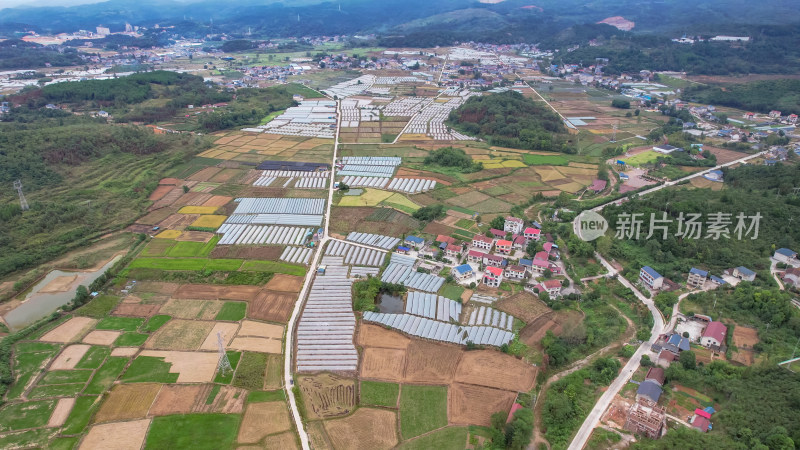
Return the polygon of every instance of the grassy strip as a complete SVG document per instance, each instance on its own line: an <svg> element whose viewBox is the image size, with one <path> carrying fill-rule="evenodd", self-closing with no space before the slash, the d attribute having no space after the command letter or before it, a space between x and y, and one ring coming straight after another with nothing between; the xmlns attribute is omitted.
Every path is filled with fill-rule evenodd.
<svg viewBox="0 0 800 450"><path fill-rule="evenodd" d="M99 295L83 306L76 310L76 315L101 319L105 317L116 307L120 300L119 296L105 295Z"/></svg>
<svg viewBox="0 0 800 450"><path fill-rule="evenodd" d="M148 339L149 335L135 332L126 332L119 336L114 343L114 346L123 347L138 347L142 345Z"/></svg>
<svg viewBox="0 0 800 450"><path fill-rule="evenodd" d="M110 354L110 349L102 346L92 346L84 355L75 367L77 369L96 369L101 366L101 365Z"/></svg>
<svg viewBox="0 0 800 450"><path fill-rule="evenodd" d="M259 390L263 389L264 385L265 370L267 362L267 355L262 353L244 352L232 383L235 386L250 390Z"/></svg>
<svg viewBox="0 0 800 450"><path fill-rule="evenodd" d="M447 425L447 388L439 386L426 386L404 385L402 390L400 403L401 433L403 439L408 439Z"/></svg>
<svg viewBox="0 0 800 450"><path fill-rule="evenodd" d="M87 426L93 413L99 408L101 396L79 396L76 400L75 404L66 421L62 430L62 435L72 435L81 433Z"/></svg>
<svg viewBox="0 0 800 450"><path fill-rule="evenodd" d="M360 396L361 404L366 405L372 405L389 407L393 408L397 406L397 400L399 393L399 384L395 383L390 383L370 381L362 381Z"/></svg>
<svg viewBox="0 0 800 450"><path fill-rule="evenodd" d="M106 318L97 323L96 329L101 330L110 330L133 331L137 330L144 322L144 318L116 317L106 317Z"/></svg>
<svg viewBox="0 0 800 450"><path fill-rule="evenodd" d="M240 270L245 271L265 272L280 273L298 276L305 276L306 272L306 268L304 267L290 264L273 261L245 261Z"/></svg>
<svg viewBox="0 0 800 450"><path fill-rule="evenodd" d="M274 391L253 391L248 394L247 399L248 403L266 402L279 401L286 401L286 396L284 390L276 390Z"/></svg>
<svg viewBox="0 0 800 450"><path fill-rule="evenodd" d="M128 361L128 358L122 357L109 357L101 367L96 371L94 376L89 384L84 391L84 394L89 394L98 395L104 393L113 383L117 379L124 368Z"/></svg>
<svg viewBox="0 0 800 450"><path fill-rule="evenodd" d="M172 318L168 315L155 315L150 318L145 325L142 326L141 330L145 332L153 332L157 330Z"/></svg>
<svg viewBox="0 0 800 450"><path fill-rule="evenodd" d="M130 382L146 382L175 383L179 374L175 373L168 373L172 365L164 361L163 357L138 356L130 365L123 376L121 381Z"/></svg>
<svg viewBox="0 0 800 450"><path fill-rule="evenodd" d="M247 308L247 303L243 302L226 302L223 306L220 311L215 318L215 320L220 321L240 321L245 317Z"/></svg>
<svg viewBox="0 0 800 450"><path fill-rule="evenodd" d="M229 361L233 370L227 373L224 376L218 371L214 380L215 383L227 384L231 383L236 369L241 358L241 352L235 351L226 351Z"/></svg>
<svg viewBox="0 0 800 450"><path fill-rule="evenodd" d="M406 450L426 450L430 449L445 450L464 450L468 435L468 429L465 427L448 427L425 436L409 441L403 442L398 448Z"/></svg>

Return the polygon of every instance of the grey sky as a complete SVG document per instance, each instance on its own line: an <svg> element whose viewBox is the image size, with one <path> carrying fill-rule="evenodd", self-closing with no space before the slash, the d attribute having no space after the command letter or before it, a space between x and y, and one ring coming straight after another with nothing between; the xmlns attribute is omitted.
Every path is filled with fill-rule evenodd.
<svg viewBox="0 0 800 450"><path fill-rule="evenodd" d="M98 3L105 0L0 0L0 9L5 8L23 6L35 7L36 6L71 6L90 3Z"/></svg>

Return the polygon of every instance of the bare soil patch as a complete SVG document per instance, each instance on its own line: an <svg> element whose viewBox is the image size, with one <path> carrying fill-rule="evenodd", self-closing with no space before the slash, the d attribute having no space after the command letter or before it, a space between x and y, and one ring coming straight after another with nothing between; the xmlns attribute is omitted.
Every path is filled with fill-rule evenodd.
<svg viewBox="0 0 800 450"><path fill-rule="evenodd" d="M214 195L200 206L213 206L220 207L225 205L234 199L233 198L226 196Z"/></svg>
<svg viewBox="0 0 800 450"><path fill-rule="evenodd" d="M304 282L304 277L281 274L275 274L265 286L265 290L271 290L283 292L300 292Z"/></svg>
<svg viewBox="0 0 800 450"><path fill-rule="evenodd" d="M119 304L112 314L113 315L121 316L144 317L150 317L157 314L161 308L161 304L153 303L148 304L126 303L124 302Z"/></svg>
<svg viewBox="0 0 800 450"><path fill-rule="evenodd" d="M406 357L406 351L398 349L372 348L366 348L362 355L361 369L360 374L362 379L377 379L396 382L403 382L403 375Z"/></svg>
<svg viewBox="0 0 800 450"><path fill-rule="evenodd" d="M210 241L213 237L214 233L209 232L193 231L184 231L181 235L174 239L178 241L197 242L206 243Z"/></svg>
<svg viewBox="0 0 800 450"><path fill-rule="evenodd" d="M455 374L455 381L463 383L472 384L518 392L526 392L531 390L534 384L537 372L536 368L511 356L493 350L467 351L461 359Z"/></svg>
<svg viewBox="0 0 800 450"><path fill-rule="evenodd" d="M398 444L396 415L393 411L368 408L359 408L352 416L341 419L325 421L325 428L335 449L362 449L366 450L381 449L389 449L394 447Z"/></svg>
<svg viewBox="0 0 800 450"><path fill-rule="evenodd" d="M211 300L194 300L170 299L160 309L160 313L170 315L175 318L186 319L202 319L211 320L219 313L224 303L223 301Z"/></svg>
<svg viewBox="0 0 800 450"><path fill-rule="evenodd" d="M75 398L60 398L53 412L52 413L47 425L49 427L59 427L64 424L75 402Z"/></svg>
<svg viewBox="0 0 800 450"><path fill-rule="evenodd" d="M161 199L174 189L174 186L160 185L151 193L148 199L152 201L157 201Z"/></svg>
<svg viewBox="0 0 800 450"><path fill-rule="evenodd" d="M733 338L733 344L740 349L752 349L755 344L759 342L758 333L756 329L737 325L734 327Z"/></svg>
<svg viewBox="0 0 800 450"><path fill-rule="evenodd" d="M207 400L213 388L213 384L206 384L202 389L193 408L193 412L202 413L208 413L213 412L231 414L238 414L242 412L244 408L244 403L248 393L244 389L228 386L222 386L221 388L210 404L207 404Z"/></svg>
<svg viewBox="0 0 800 450"><path fill-rule="evenodd" d="M264 440L264 448L271 449L280 449L282 450L299 449L293 432L286 432L280 434L269 436Z"/></svg>
<svg viewBox="0 0 800 450"><path fill-rule="evenodd" d="M248 307L247 317L254 319L283 323L288 322L291 315L292 309L297 299L297 294L293 293L288 293L276 292L265 290L258 294L253 301L249 302Z"/></svg>
<svg viewBox="0 0 800 450"><path fill-rule="evenodd" d="M439 223L434 222L430 222L423 230L423 232L434 235L438 235L440 234L449 236L450 234L454 233L456 229Z"/></svg>
<svg viewBox="0 0 800 450"><path fill-rule="evenodd" d="M526 344L533 347L540 348L539 344L541 340L545 335L548 330L553 330L554 334L560 334L561 330L561 326L554 319L554 314L550 313L541 316L531 323L527 324L520 332L520 339Z"/></svg>
<svg viewBox="0 0 800 450"><path fill-rule="evenodd" d="M214 322L196 321L189 320L173 319L168 322L156 331L145 343L144 348L153 349L176 350L197 350L207 337L214 326Z"/></svg>
<svg viewBox="0 0 800 450"><path fill-rule="evenodd" d="M281 340L253 337L236 337L228 346L230 349L265 353L280 354L282 350Z"/></svg>
<svg viewBox="0 0 800 450"><path fill-rule="evenodd" d="M120 423L105 424L92 426L87 435L81 443L80 450L106 450L110 449L119 450L140 450L143 444L148 429L150 424L150 419L139 420Z"/></svg>
<svg viewBox="0 0 800 450"><path fill-rule="evenodd" d="M149 281L142 281L138 283L137 282L136 293L150 293L168 295L172 295L181 285L177 283L172 283Z"/></svg>
<svg viewBox="0 0 800 450"><path fill-rule="evenodd" d="M363 346L402 349L404 350L409 346L411 339L397 332L389 330L377 325L362 323L360 325L357 341L359 345Z"/></svg>
<svg viewBox="0 0 800 450"><path fill-rule="evenodd" d="M161 384L151 383L134 383L130 384L118 384L111 390L94 418L94 423L98 423L141 418L145 417L156 396L161 388Z"/></svg>
<svg viewBox="0 0 800 450"><path fill-rule="evenodd" d="M171 215L162 221L158 225L161 229L168 230L177 230L181 231L192 224L196 220L201 216L198 214L176 214Z"/></svg>
<svg viewBox="0 0 800 450"><path fill-rule="evenodd" d="M222 285L192 284L184 284L173 295L174 298L181 299L218 300L237 300L248 301L252 300L261 289L259 286L239 285L226 286Z"/></svg>
<svg viewBox="0 0 800 450"><path fill-rule="evenodd" d="M283 402L267 402L265 403L252 403L248 405L245 411L238 437L238 442L243 443L256 443L268 435L290 430L291 427L286 406Z"/></svg>
<svg viewBox="0 0 800 450"><path fill-rule="evenodd" d="M40 289L39 289L38 293L56 293L65 292L68 290L78 277L77 275L71 275L67 276L60 276L55 278L46 285Z"/></svg>
<svg viewBox="0 0 800 450"><path fill-rule="evenodd" d="M90 347L90 345L77 344L68 346L57 356L50 366L48 370L69 370L74 369L77 364L83 357Z"/></svg>
<svg viewBox="0 0 800 450"><path fill-rule="evenodd" d="M494 308L512 315L522 320L527 323L531 323L543 315L551 311L545 304L534 295L525 290L510 297L503 298L494 304Z"/></svg>
<svg viewBox="0 0 800 450"><path fill-rule="evenodd" d="M491 414L500 411L509 412L516 396L513 392L485 387L455 383L448 388L448 414L450 423L455 424L491 426Z"/></svg>
<svg viewBox="0 0 800 450"><path fill-rule="evenodd" d="M204 383L212 381L216 372L218 360L216 352L197 352L175 351L143 350L139 356L147 356L164 358L164 361L171 364L170 373L179 373L177 383Z"/></svg>
<svg viewBox="0 0 800 450"><path fill-rule="evenodd" d="M96 319L85 317L74 317L42 336L41 341L52 342L66 343L78 341L82 337L97 323Z"/></svg>
<svg viewBox="0 0 800 450"><path fill-rule="evenodd" d="M223 169L216 167L207 167L195 173L186 179L189 180L203 182L207 181Z"/></svg>
<svg viewBox="0 0 800 450"><path fill-rule="evenodd" d="M217 350L218 345L217 340L217 333L221 333L224 342L227 346L235 335L239 327L239 323L220 322L216 322L212 330L208 334L206 338L200 346L200 350L211 350L209 351Z"/></svg>
<svg viewBox="0 0 800 450"><path fill-rule="evenodd" d="M194 405L198 399L200 394L203 389L203 385L164 385L159 392L154 402L149 411L149 415L154 416L177 414L184 414L192 412Z"/></svg>
<svg viewBox="0 0 800 450"><path fill-rule="evenodd" d="M139 351L139 347L119 347L112 350L110 356L129 357L133 356Z"/></svg>
<svg viewBox="0 0 800 450"><path fill-rule="evenodd" d="M417 383L427 383L446 384L453 381L456 368L464 353L459 347L437 344L414 339L408 347L406 368L404 376L406 382Z"/></svg>
<svg viewBox="0 0 800 450"><path fill-rule="evenodd" d="M356 383L354 379L340 377L329 373L324 373L317 375L299 377L298 382L302 393L302 397L309 415L316 418L334 417L348 414L355 408L356 402Z"/></svg>
<svg viewBox="0 0 800 450"><path fill-rule="evenodd" d="M284 330L284 326L280 325L270 324L249 320L245 320L241 322L241 327L238 332L237 337L249 336L254 337L259 337L275 339L281 340L282 338Z"/></svg>
<svg viewBox="0 0 800 450"><path fill-rule="evenodd" d="M121 335L122 331L104 330L95 330L86 335L82 341L87 344L109 346Z"/></svg>

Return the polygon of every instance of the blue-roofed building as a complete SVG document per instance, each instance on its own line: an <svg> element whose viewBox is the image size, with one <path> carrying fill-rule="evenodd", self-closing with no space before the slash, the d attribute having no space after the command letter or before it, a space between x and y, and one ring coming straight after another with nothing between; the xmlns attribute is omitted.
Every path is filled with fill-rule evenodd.
<svg viewBox="0 0 800 450"><path fill-rule="evenodd" d="M524 267L528 270L531 270L533 263L534 262L530 259L524 259L524 258L519 260L519 265L520 265Z"/></svg>
<svg viewBox="0 0 800 450"><path fill-rule="evenodd" d="M663 284L663 277L657 272L649 266L644 266L640 271L639 280L646 286L652 290L657 290L661 288Z"/></svg>
<svg viewBox="0 0 800 450"><path fill-rule="evenodd" d="M723 182L723 172L720 170L712 170L703 175L705 179L716 182Z"/></svg>
<svg viewBox="0 0 800 450"><path fill-rule="evenodd" d="M454 274L457 279L462 280L467 279L473 276L474 272L472 267L468 264L463 264L454 268L453 271Z"/></svg>
<svg viewBox="0 0 800 450"><path fill-rule="evenodd" d="M403 246L398 246L396 252L402 254L407 254L410 252L410 248Z"/></svg>
<svg viewBox="0 0 800 450"><path fill-rule="evenodd" d="M749 269L742 266L740 266L733 269L733 276L745 281L754 281L756 274L755 272Z"/></svg>
<svg viewBox="0 0 800 450"><path fill-rule="evenodd" d="M637 388L636 399L637 403L641 401L641 400L645 400L653 403L657 403L662 393L662 389L660 385L654 381L649 379L640 383L638 390Z"/></svg>
<svg viewBox="0 0 800 450"><path fill-rule="evenodd" d="M668 350L677 355L678 355L680 351L688 351L690 348L690 343L689 339L684 337L679 334L675 333L670 336L667 340L663 348Z"/></svg>
<svg viewBox="0 0 800 450"><path fill-rule="evenodd" d="M535 221L530 222L532 223L532 224L535 228L540 229L542 228L542 226L539 222Z"/></svg>
<svg viewBox="0 0 800 450"><path fill-rule="evenodd" d="M726 284L726 281L716 276L712 275L710 278L710 280L714 283L718 285L721 285Z"/></svg>
<svg viewBox="0 0 800 450"><path fill-rule="evenodd" d="M787 248L780 248L775 251L773 258L774 257L777 261L793 265L798 263L797 252L794 251Z"/></svg>
<svg viewBox="0 0 800 450"><path fill-rule="evenodd" d="M419 237L415 236L407 236L404 241L405 245L414 249L418 249L425 244L425 240Z"/></svg>
<svg viewBox="0 0 800 450"><path fill-rule="evenodd" d="M627 174L623 173L619 173L619 176L620 180L628 180L629 178L629 176Z"/></svg>
<svg viewBox="0 0 800 450"><path fill-rule="evenodd" d="M687 285L691 287L698 288L702 288L706 281L708 276L708 272L706 271L695 268L691 268L689 274L687 281Z"/></svg>

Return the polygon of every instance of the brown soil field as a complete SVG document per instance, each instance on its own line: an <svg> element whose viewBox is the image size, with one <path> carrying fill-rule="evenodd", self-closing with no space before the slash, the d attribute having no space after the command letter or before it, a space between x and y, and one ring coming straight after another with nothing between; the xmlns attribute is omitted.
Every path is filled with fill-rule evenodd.
<svg viewBox="0 0 800 450"><path fill-rule="evenodd" d="M137 282L136 291L138 293L143 293L141 292L149 293L169 295L173 294L181 285L177 283L171 283L148 281L143 281L138 283Z"/></svg>
<svg viewBox="0 0 800 450"><path fill-rule="evenodd" d="M276 247L272 246L268 247L250 247L217 245L212 251L210 255L211 258L251 259L256 260L277 260L280 256L283 250L283 247Z"/></svg>
<svg viewBox="0 0 800 450"><path fill-rule="evenodd" d="M108 346L112 344L122 333L121 331L103 330L95 330L86 335L82 341L83 343L95 345L103 345Z"/></svg>
<svg viewBox="0 0 800 450"><path fill-rule="evenodd" d="M315 449L333 450L333 447L328 438L324 425L327 422L321 421L313 421L307 423L307 430L312 447Z"/></svg>
<svg viewBox="0 0 800 450"><path fill-rule="evenodd" d="M161 229L165 230L169 229L182 231L183 230L201 216L198 214L176 214L171 215L159 223L158 225Z"/></svg>
<svg viewBox="0 0 800 450"><path fill-rule="evenodd" d="M219 207L223 206L233 200L233 198L228 196L213 195L211 198L204 202L201 206L214 206Z"/></svg>
<svg viewBox="0 0 800 450"><path fill-rule="evenodd" d="M146 304L126 303L120 303L111 315L123 316L144 317L150 317L157 314L161 308L161 304Z"/></svg>
<svg viewBox="0 0 800 450"><path fill-rule="evenodd" d="M755 359L755 352L752 350L744 349L740 349L733 353L732 356L731 361L734 361L746 366L750 366L754 363Z"/></svg>
<svg viewBox="0 0 800 450"><path fill-rule="evenodd" d="M182 188L177 187L172 189L165 195L160 199L154 202L148 209L150 211L156 211L162 208L167 207L171 205L179 198L184 194Z"/></svg>
<svg viewBox="0 0 800 450"><path fill-rule="evenodd" d="M200 242L205 243L209 241L213 238L214 234L209 232L191 231L184 231L181 235L174 239L178 241Z"/></svg>
<svg viewBox="0 0 800 450"><path fill-rule="evenodd" d="M256 447L259 448L288 450L295 449L299 449L293 432L287 432L266 437L264 441L263 447Z"/></svg>
<svg viewBox="0 0 800 450"><path fill-rule="evenodd" d="M516 397L514 392L471 385L455 383L448 388L448 415L449 423L454 424L491 426L491 415L496 412L501 411L505 413L509 411Z"/></svg>
<svg viewBox="0 0 800 450"><path fill-rule="evenodd" d="M70 287L75 281L79 277L76 275L71 275L69 276L60 276L55 278L46 285L40 289L39 289L38 293L58 293L67 291Z"/></svg>
<svg viewBox="0 0 800 450"><path fill-rule="evenodd" d="M144 344L144 348L151 349L178 350L197 350L209 334L215 324L214 322L173 319L168 322L156 331Z"/></svg>
<svg viewBox="0 0 800 450"><path fill-rule="evenodd" d="M406 382L415 383L434 383L443 384L450 383L453 379L456 368L459 364L459 360L463 359L463 351L458 347L432 343L414 339L408 347L406 368L404 376Z"/></svg>
<svg viewBox="0 0 800 450"><path fill-rule="evenodd" d="M207 181L223 169L216 167L207 167L195 173L187 178L187 180L198 181L203 182Z"/></svg>
<svg viewBox="0 0 800 450"><path fill-rule="evenodd" d="M341 377L328 373L324 373L319 375L299 377L298 383L303 394L302 398L310 416L316 418L334 417L349 414L356 405L356 393L355 380Z"/></svg>
<svg viewBox="0 0 800 450"><path fill-rule="evenodd" d="M183 180L176 178L164 178L159 181L159 185L176 186L180 186L183 184Z"/></svg>
<svg viewBox="0 0 800 450"><path fill-rule="evenodd" d="M144 418L147 414L156 396L161 388L161 385L156 383L134 383L130 384L118 384L111 390L94 418L93 423L97 423Z"/></svg>
<svg viewBox="0 0 800 450"><path fill-rule="evenodd" d="M74 369L76 364L78 363L89 349L91 345L77 344L68 346L55 358L49 368L49 370L67 370Z"/></svg>
<svg viewBox="0 0 800 450"><path fill-rule="evenodd" d="M267 290L271 290L285 292L300 292L304 282L304 278L299 276L294 276L283 274L275 274L264 287Z"/></svg>
<svg viewBox="0 0 800 450"><path fill-rule="evenodd" d="M237 285L230 286L218 285L195 284L184 284L173 294L173 298L184 299L211 300L239 300L248 301L252 300L261 289L259 286Z"/></svg>
<svg viewBox="0 0 800 450"><path fill-rule="evenodd" d="M168 186L166 185L162 186L160 185L151 193L148 199L152 201L156 201L162 199L166 195L172 190L174 189L174 186Z"/></svg>
<svg viewBox="0 0 800 450"><path fill-rule="evenodd" d="M341 419L325 421L325 429L335 449L362 449L366 450L391 449L398 444L396 414L392 411L368 408L359 408L352 416Z"/></svg>
<svg viewBox="0 0 800 450"><path fill-rule="evenodd" d="M358 344L363 346L402 349L406 349L412 340L397 332L386 329L380 326L361 322L357 340Z"/></svg>
<svg viewBox="0 0 800 450"><path fill-rule="evenodd" d="M179 373L177 383L184 383L211 382L215 376L218 360L216 352L196 352L174 351L144 350L139 355L164 358L164 361L171 364L170 373Z"/></svg>
<svg viewBox="0 0 800 450"><path fill-rule="evenodd" d="M540 347L539 343L548 330L553 330L554 333L558 335L561 331L561 326L554 319L554 314L548 313L538 318L533 322L526 325L520 332L520 340L524 342L527 345L538 348Z"/></svg>
<svg viewBox="0 0 800 450"><path fill-rule="evenodd" d="M201 319L212 320L220 311L224 303L223 301L211 300L193 300L171 299L159 309L161 314L168 314L175 318L186 319Z"/></svg>
<svg viewBox="0 0 800 450"><path fill-rule="evenodd" d="M211 178L209 181L219 183L225 183L229 182L233 179L241 176L245 171L234 168L232 169L224 169Z"/></svg>
<svg viewBox="0 0 800 450"><path fill-rule="evenodd" d="M465 383L513 391L529 392L534 384L537 372L536 368L511 356L492 350L469 351L462 356L455 375L455 381Z"/></svg>
<svg viewBox="0 0 800 450"><path fill-rule="evenodd" d="M135 355L139 351L139 347L117 347L112 350L110 356L131 357Z"/></svg>
<svg viewBox="0 0 800 450"><path fill-rule="evenodd" d="M209 351L217 350L218 346L217 341L217 332L221 333L224 342L227 346L235 335L239 327L239 323L220 322L216 322L212 330L208 334L199 349L202 350L211 350Z"/></svg>
<svg viewBox="0 0 800 450"><path fill-rule="evenodd" d="M396 382L402 382L406 356L406 351L397 349L371 348L366 348L362 355L360 375L362 379L377 379Z"/></svg>
<svg viewBox="0 0 800 450"><path fill-rule="evenodd" d="M75 398L60 398L58 402L50 417L48 422L47 427L59 427L64 424L75 402Z"/></svg>
<svg viewBox="0 0 800 450"><path fill-rule="evenodd" d="M547 306L534 295L526 291L523 291L510 297L503 298L494 304L494 308L512 315L528 323L534 322L539 317L551 311Z"/></svg>
<svg viewBox="0 0 800 450"><path fill-rule="evenodd" d="M164 385L159 392L154 402L149 411L149 416L157 416L175 414L184 414L192 412L193 406L196 402L202 390L203 385L195 384L197 385Z"/></svg>
<svg viewBox="0 0 800 450"><path fill-rule="evenodd" d="M758 333L756 329L737 325L734 327L733 338L733 344L740 349L752 349L755 344L759 342Z"/></svg>
<svg viewBox="0 0 800 450"><path fill-rule="evenodd" d="M247 336L277 339L282 339L284 331L284 326L280 325L270 324L249 320L245 320L241 322L241 327L237 333L237 337Z"/></svg>
<svg viewBox="0 0 800 450"><path fill-rule="evenodd" d="M82 337L97 323L96 319L84 317L74 317L50 331L40 338L40 341L66 343L78 341Z"/></svg>
<svg viewBox="0 0 800 450"><path fill-rule="evenodd" d="M436 180L438 185L440 183L446 186L453 184L456 180L447 176L431 172L412 169L402 167L398 169L396 177L422 177Z"/></svg>
<svg viewBox="0 0 800 450"><path fill-rule="evenodd" d="M427 233L435 236L440 234L447 235L454 233L456 229L439 223L431 222L423 229L423 233Z"/></svg>
<svg viewBox="0 0 800 450"><path fill-rule="evenodd" d="M281 340L253 337L237 337L229 344L228 348L235 350L258 352L265 353L280 354L282 350Z"/></svg>
<svg viewBox="0 0 800 450"><path fill-rule="evenodd" d="M128 422L97 425L91 427L88 433L81 443L79 450L106 450L110 449L119 450L140 450L144 442L145 437L150 424L150 418Z"/></svg>
<svg viewBox="0 0 800 450"><path fill-rule="evenodd" d="M245 411L239 431L238 438L238 442L243 443L256 443L268 435L290 430L291 426L287 409L284 402L268 402L264 403L252 403L248 405Z"/></svg>
<svg viewBox="0 0 800 450"><path fill-rule="evenodd" d="M275 322L287 323L289 319L298 294L293 293L284 293L265 291L261 291L253 301L249 302L248 306L247 317L249 318Z"/></svg>
<svg viewBox="0 0 800 450"><path fill-rule="evenodd" d="M213 412L231 414L238 414L242 412L244 408L244 403L248 393L242 389L229 386L222 386L218 393L214 398L210 404L207 404L207 400L213 388L213 384L205 384L200 392L192 409L193 412L200 413L208 413Z"/></svg>

